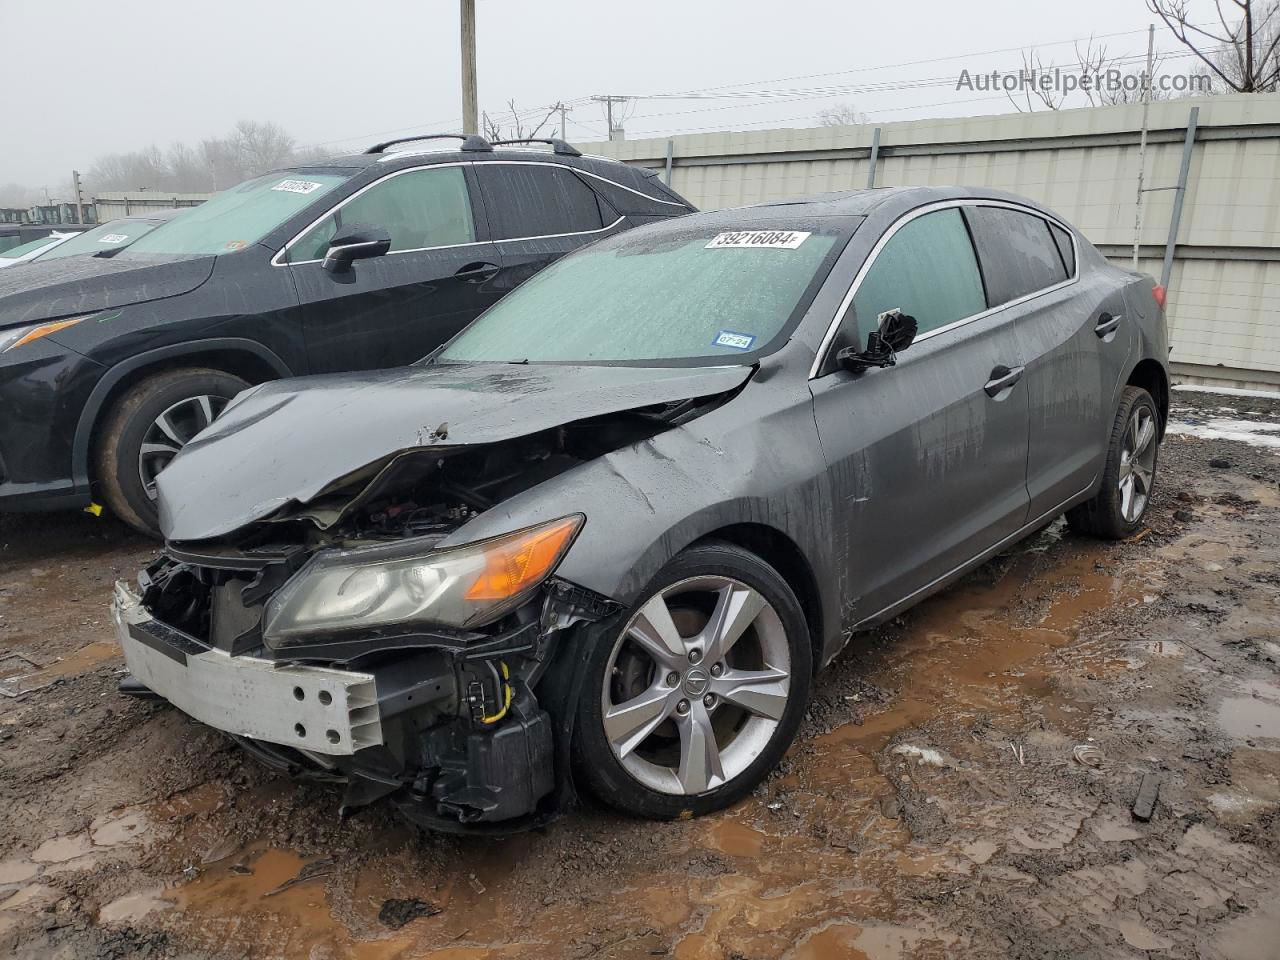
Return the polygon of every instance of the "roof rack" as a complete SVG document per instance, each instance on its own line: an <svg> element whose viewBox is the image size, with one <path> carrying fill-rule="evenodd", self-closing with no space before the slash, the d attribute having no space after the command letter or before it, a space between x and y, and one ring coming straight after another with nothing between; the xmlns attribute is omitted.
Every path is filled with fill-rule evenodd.
<svg viewBox="0 0 1280 960"><path fill-rule="evenodd" d="M492 146L510 145L524 143L539 143L551 145L555 154L576 157L582 156L581 152L563 140L556 138L518 138L492 141Z"/></svg>
<svg viewBox="0 0 1280 960"><path fill-rule="evenodd" d="M429 135L419 135L399 138L375 144L366 150L364 154L375 154L385 152L387 148L398 144L434 139L459 139L463 141L460 150L471 152L492 152L492 147L488 141L477 135L449 134L431 134Z"/></svg>

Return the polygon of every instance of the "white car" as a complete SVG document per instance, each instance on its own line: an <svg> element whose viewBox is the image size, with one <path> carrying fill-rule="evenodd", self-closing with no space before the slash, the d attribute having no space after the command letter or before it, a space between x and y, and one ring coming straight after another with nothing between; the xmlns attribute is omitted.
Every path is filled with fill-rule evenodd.
<svg viewBox="0 0 1280 960"><path fill-rule="evenodd" d="M30 261L76 236L76 232L69 232L63 233L55 232L46 236L17 246L4 251L0 258L0 268L12 266L16 264Z"/></svg>

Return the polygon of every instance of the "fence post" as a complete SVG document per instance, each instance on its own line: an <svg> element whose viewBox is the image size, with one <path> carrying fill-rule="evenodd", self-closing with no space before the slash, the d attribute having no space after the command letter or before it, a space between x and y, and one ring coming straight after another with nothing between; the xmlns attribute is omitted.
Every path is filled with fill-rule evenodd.
<svg viewBox="0 0 1280 960"><path fill-rule="evenodd" d="M666 144L665 169L665 184L669 187L671 183L673 160L673 140L669 138Z"/></svg>
<svg viewBox="0 0 1280 960"><path fill-rule="evenodd" d="M873 129L872 141L869 156L869 166L867 182L867 188L872 188L875 186L881 131L880 126Z"/></svg>
<svg viewBox="0 0 1280 960"><path fill-rule="evenodd" d="M1167 289L1170 282L1177 236L1179 230L1194 144L1197 132L1199 107L1193 107L1190 112L1186 131L1178 181L1175 193L1161 275L1161 285Z"/></svg>

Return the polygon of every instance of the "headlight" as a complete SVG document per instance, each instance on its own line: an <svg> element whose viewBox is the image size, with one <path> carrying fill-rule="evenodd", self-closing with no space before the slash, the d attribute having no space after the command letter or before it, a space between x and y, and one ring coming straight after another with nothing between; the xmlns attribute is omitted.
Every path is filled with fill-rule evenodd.
<svg viewBox="0 0 1280 960"><path fill-rule="evenodd" d="M53 322L24 326L0 331L0 353L6 352L74 325L87 318L87 315Z"/></svg>
<svg viewBox="0 0 1280 960"><path fill-rule="evenodd" d="M264 638L274 645L302 635L427 622L464 629L490 622L521 603L555 568L583 523L582 515L573 515L499 537L457 548L423 553L409 541L392 545L318 553L267 604L263 629Z"/></svg>

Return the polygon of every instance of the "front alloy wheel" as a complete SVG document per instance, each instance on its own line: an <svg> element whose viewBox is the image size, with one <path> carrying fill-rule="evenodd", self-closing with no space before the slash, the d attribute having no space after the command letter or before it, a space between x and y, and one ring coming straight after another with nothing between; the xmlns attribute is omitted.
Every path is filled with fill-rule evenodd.
<svg viewBox="0 0 1280 960"><path fill-rule="evenodd" d="M154 501L156 497L156 477L181 449L220 414L231 398L201 394L179 401L161 412L147 429L139 449L138 460L139 477L148 498Z"/></svg>
<svg viewBox="0 0 1280 960"><path fill-rule="evenodd" d="M809 638L795 597L780 576L756 557L734 547L717 544L694 548L677 558L626 621L611 643L604 643L594 687L596 701L584 718L596 736L580 736L588 754L597 742L608 752L607 763L584 763L584 774L597 794L615 806L641 815L662 817L718 809L746 794L776 763L794 735L808 694L811 665Z"/></svg>

